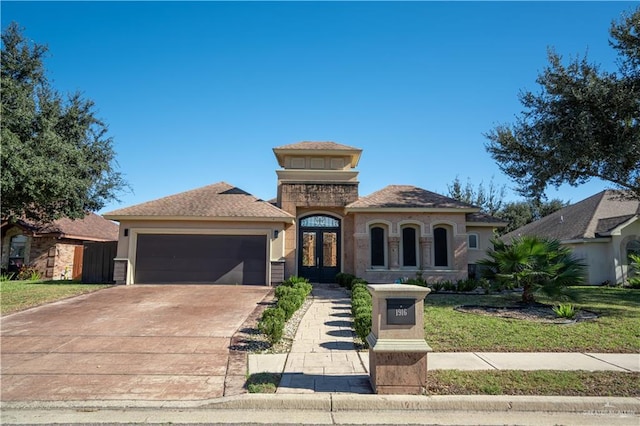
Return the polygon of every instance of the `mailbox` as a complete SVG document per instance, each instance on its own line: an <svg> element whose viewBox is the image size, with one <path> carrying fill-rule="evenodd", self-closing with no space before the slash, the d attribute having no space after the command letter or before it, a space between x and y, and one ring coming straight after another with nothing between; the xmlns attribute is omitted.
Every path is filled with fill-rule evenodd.
<svg viewBox="0 0 640 426"><path fill-rule="evenodd" d="M415 299L409 298L390 298L386 299L387 309L387 324L392 325L416 325L415 304Z"/></svg>

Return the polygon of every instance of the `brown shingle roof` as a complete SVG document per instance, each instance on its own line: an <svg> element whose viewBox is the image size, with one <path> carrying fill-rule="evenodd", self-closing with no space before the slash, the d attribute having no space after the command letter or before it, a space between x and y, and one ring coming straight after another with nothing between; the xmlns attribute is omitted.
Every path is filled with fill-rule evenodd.
<svg viewBox="0 0 640 426"><path fill-rule="evenodd" d="M267 202L263 201L244 191L225 182L220 182L211 185L180 193L107 213L103 216L108 218L117 219L128 217L165 218L163 217L181 218L252 218L291 219L293 216Z"/></svg>
<svg viewBox="0 0 640 426"><path fill-rule="evenodd" d="M83 240L102 241L117 241L118 237L119 225L113 222L93 213L89 213L82 219L78 219L74 220L66 218L56 220L48 224L39 224L25 220L17 220L18 225L32 232L36 235L55 235L64 238Z"/></svg>
<svg viewBox="0 0 640 426"><path fill-rule="evenodd" d="M595 238L610 231L621 224L640 214L640 204L639 200L621 199L619 191L606 190L559 210L549 215L506 234L501 238L508 239L521 235L534 235L542 237L557 239L561 241Z"/></svg>
<svg viewBox="0 0 640 426"><path fill-rule="evenodd" d="M382 189L367 196L361 198L347 206L347 209L405 208L419 208L432 209L436 208L455 209L479 209L478 207L429 191L414 186L406 185L390 185Z"/></svg>
<svg viewBox="0 0 640 426"><path fill-rule="evenodd" d="M502 219L498 218L482 212L476 212L472 213L466 213L466 221L473 223L488 223L495 224L500 227L498 224L503 224L502 226L506 226L506 222Z"/></svg>

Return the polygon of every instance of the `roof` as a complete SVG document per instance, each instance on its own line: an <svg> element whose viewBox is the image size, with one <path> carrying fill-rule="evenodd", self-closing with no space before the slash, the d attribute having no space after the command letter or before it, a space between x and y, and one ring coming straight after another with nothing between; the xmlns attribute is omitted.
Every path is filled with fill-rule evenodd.
<svg viewBox="0 0 640 426"><path fill-rule="evenodd" d="M457 209L468 212L478 211L479 207L464 202L413 186L407 185L390 185L384 188L347 205L347 209L391 209L406 208L429 209Z"/></svg>
<svg viewBox="0 0 640 426"><path fill-rule="evenodd" d="M502 219L492 216L486 213L480 212L476 212L472 213L466 213L466 221L469 223L478 223L491 224L499 227L500 226L502 227L507 226L507 222Z"/></svg>
<svg viewBox="0 0 640 426"><path fill-rule="evenodd" d="M640 201L621 197L621 192L614 190L606 190L559 210L549 215L506 234L502 238L511 238L521 235L533 235L565 241L603 237L609 235L611 231L637 217L640 213Z"/></svg>
<svg viewBox="0 0 640 426"><path fill-rule="evenodd" d="M294 217L277 207L225 182L221 182L211 185L176 194L106 213L105 217L115 220L139 218L137 219L235 219L239 220L258 219L278 219L284 221L290 221Z"/></svg>
<svg viewBox="0 0 640 426"><path fill-rule="evenodd" d="M39 224L35 222L21 219L15 224L31 232L36 236L53 235L57 237L72 239L92 241L118 241L119 225L96 214L90 212L82 219L71 219L65 218L59 219L47 224Z"/></svg>
<svg viewBox="0 0 640 426"><path fill-rule="evenodd" d="M281 146L272 149L277 150L321 150L344 151L362 151L358 148L340 144L330 141L303 141L295 143Z"/></svg>
<svg viewBox="0 0 640 426"><path fill-rule="evenodd" d="M273 148L274 153L280 166L284 168L284 155L324 155L349 156L352 169L357 166L363 149L335 143L330 141L305 141L286 145Z"/></svg>

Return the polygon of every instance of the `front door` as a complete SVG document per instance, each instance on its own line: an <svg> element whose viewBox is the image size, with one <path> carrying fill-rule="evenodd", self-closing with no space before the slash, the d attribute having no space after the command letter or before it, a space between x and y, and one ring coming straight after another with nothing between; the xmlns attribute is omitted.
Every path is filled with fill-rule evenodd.
<svg viewBox="0 0 640 426"><path fill-rule="evenodd" d="M308 279L312 282L335 282L336 274L340 272L340 220L326 215L316 215L306 217L300 220L299 237L298 243L299 251L298 269L299 275Z"/></svg>

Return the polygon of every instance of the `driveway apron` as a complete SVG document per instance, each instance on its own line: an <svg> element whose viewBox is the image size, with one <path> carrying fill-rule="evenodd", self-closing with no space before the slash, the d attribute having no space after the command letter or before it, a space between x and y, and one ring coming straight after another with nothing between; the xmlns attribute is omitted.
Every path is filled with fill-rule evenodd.
<svg viewBox="0 0 640 426"><path fill-rule="evenodd" d="M224 393L225 376L228 364L230 338L269 291L269 287L210 285L135 285L115 287L49 304L3 317L0 326L1 369L0 388L2 401L129 400L195 400L221 397Z"/></svg>

